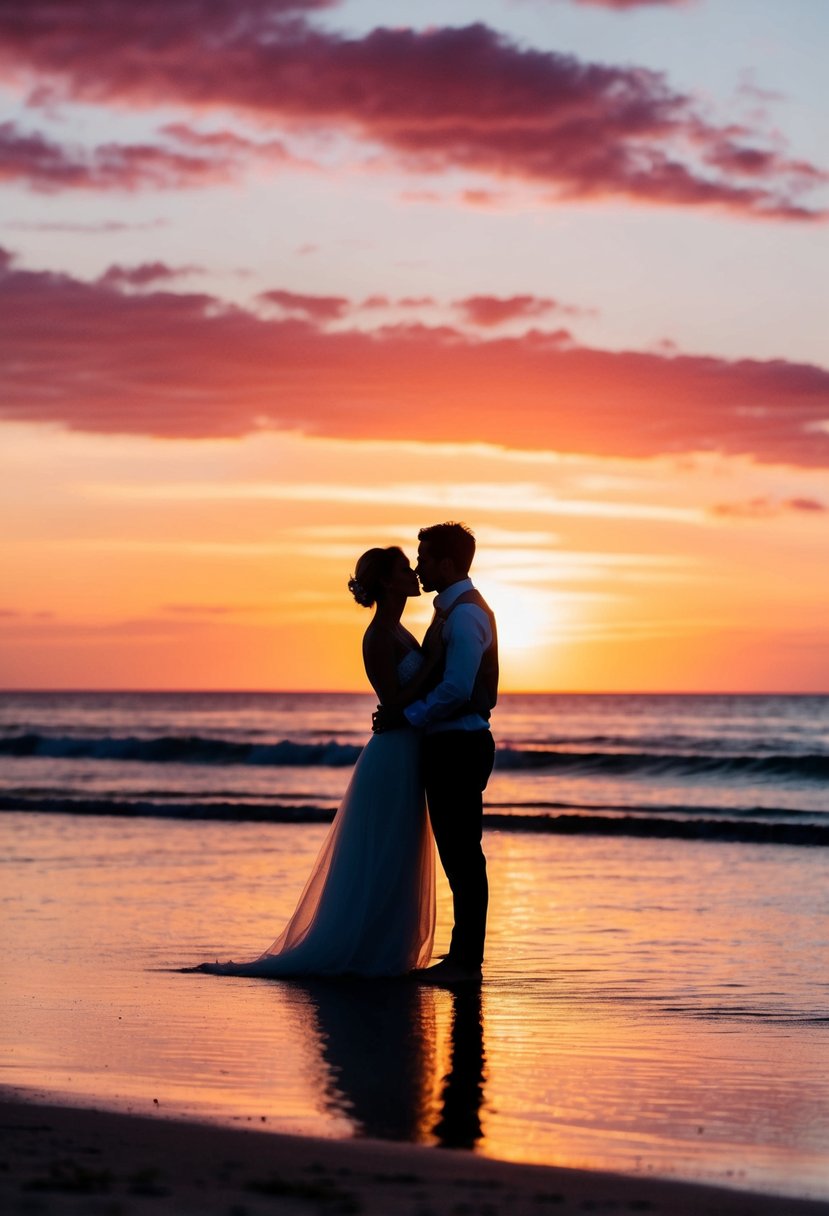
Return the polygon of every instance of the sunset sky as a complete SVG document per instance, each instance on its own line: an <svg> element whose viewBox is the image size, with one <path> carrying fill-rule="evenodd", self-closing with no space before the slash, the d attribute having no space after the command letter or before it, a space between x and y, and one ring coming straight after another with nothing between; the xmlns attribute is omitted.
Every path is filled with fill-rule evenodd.
<svg viewBox="0 0 829 1216"><path fill-rule="evenodd" d="M365 689L358 644L368 618L344 587L362 550L399 543L414 557L419 525L463 518L479 537L474 577L499 614L506 690L829 691L829 141L825 49L829 42L829 4L816 0L567 0L32 0L0 6L0 685L7 688ZM423 596L406 618L420 634L431 612Z"/></svg>

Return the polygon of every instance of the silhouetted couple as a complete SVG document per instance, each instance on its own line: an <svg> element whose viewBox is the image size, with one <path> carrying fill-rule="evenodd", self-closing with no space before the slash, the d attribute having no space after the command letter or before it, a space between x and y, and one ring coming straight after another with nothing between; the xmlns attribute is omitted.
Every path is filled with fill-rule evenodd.
<svg viewBox="0 0 829 1216"><path fill-rule="evenodd" d="M373 718L374 733L358 759L347 790L295 910L282 934L265 953L253 961L202 964L197 970L218 974L270 977L344 975L377 976L412 975L421 981L452 985L481 979L488 898L486 865L482 847L482 794L492 769L495 750L488 719L497 699L498 667L497 635L494 615L468 577L475 550L475 537L463 523L443 523L420 530L416 569L399 547L373 548L361 556L348 586L357 603L375 612L362 640L365 672L380 701ZM453 893L454 925L448 956L430 968L435 923L434 843ZM421 645L401 622L407 599L420 595L420 589L436 593L434 616Z"/></svg>

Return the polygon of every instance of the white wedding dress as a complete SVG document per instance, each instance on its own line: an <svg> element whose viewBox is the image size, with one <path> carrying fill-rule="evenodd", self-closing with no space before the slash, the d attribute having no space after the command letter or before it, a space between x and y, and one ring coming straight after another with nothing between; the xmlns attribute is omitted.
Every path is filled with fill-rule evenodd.
<svg viewBox="0 0 829 1216"><path fill-rule="evenodd" d="M264 954L249 962L205 963L193 970L222 975L268 977L354 975L372 977L400 975L428 963L432 951L435 923L435 876L434 841L426 810L420 760L420 737L413 729L403 728L372 736L359 756L345 794L295 910L285 929ZM397 667L401 686L413 678L422 662L419 652L410 650Z"/></svg>

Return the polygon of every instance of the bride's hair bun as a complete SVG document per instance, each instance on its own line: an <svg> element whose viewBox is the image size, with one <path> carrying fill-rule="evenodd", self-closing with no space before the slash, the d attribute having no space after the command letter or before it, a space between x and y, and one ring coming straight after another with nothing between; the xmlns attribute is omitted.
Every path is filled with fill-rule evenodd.
<svg viewBox="0 0 829 1216"><path fill-rule="evenodd" d="M360 557L356 565L354 574L349 579L347 585L356 602L363 607L370 608L383 596L383 581L391 576L397 559L404 554L398 547L394 546L385 549L381 548L370 549Z"/></svg>
<svg viewBox="0 0 829 1216"><path fill-rule="evenodd" d="M365 607L371 607L374 601L371 596L356 577L352 576L348 581L348 589L351 593L358 604Z"/></svg>

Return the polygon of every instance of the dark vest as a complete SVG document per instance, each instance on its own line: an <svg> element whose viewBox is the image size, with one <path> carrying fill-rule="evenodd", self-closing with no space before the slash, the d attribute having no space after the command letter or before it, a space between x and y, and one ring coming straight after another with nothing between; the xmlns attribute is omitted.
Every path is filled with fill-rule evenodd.
<svg viewBox="0 0 829 1216"><path fill-rule="evenodd" d="M488 721L497 701L499 670L497 630L494 614L479 592L474 588L461 594L443 614L444 619L448 618L455 609L464 604L473 604L486 613L491 629L492 641L489 647L484 651L469 701L454 710L447 720L455 720L473 712Z"/></svg>

